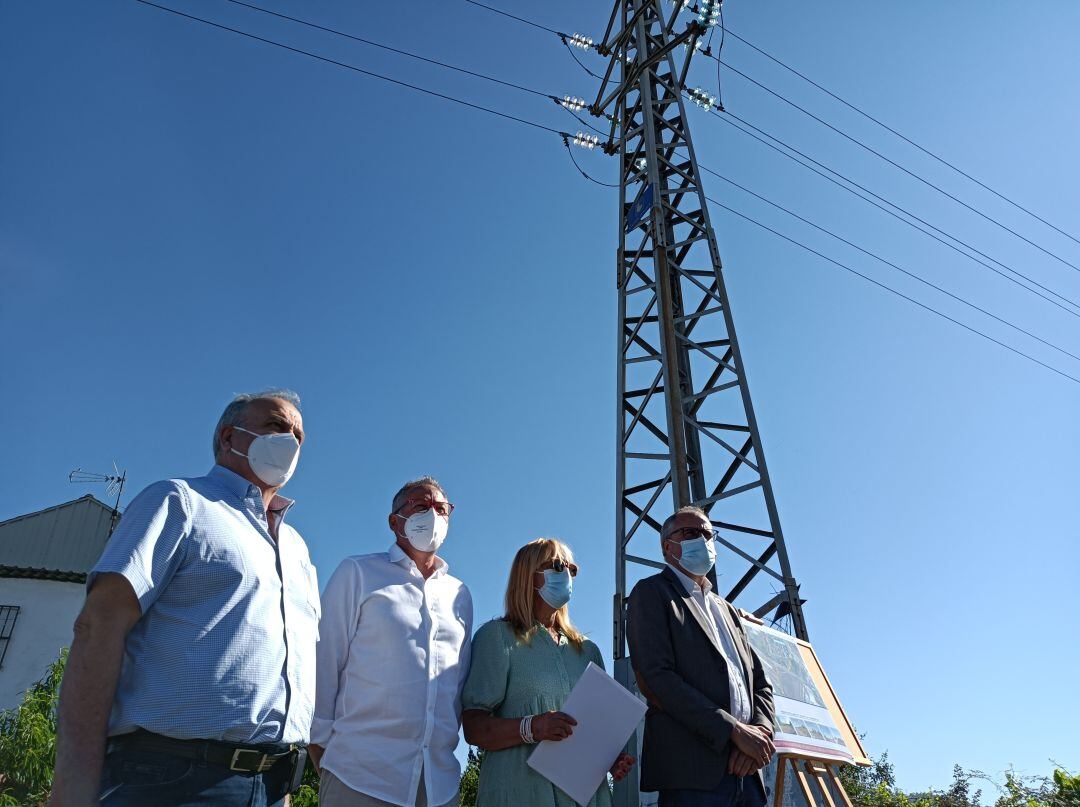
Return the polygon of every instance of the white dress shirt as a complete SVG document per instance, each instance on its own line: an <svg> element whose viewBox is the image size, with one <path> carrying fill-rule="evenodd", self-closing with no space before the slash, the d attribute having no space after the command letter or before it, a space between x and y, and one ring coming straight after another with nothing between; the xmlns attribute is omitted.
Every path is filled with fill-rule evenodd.
<svg viewBox="0 0 1080 807"><path fill-rule="evenodd" d="M728 671L730 712L735 719L742 723L749 723L753 714L753 707L749 696L745 672L741 659L735 647L728 615L724 612L716 594L712 594L712 585L707 577L703 579L703 587L699 587L693 579L669 563L668 565L684 585L699 613L711 627L714 638L722 649Z"/></svg>
<svg viewBox="0 0 1080 807"><path fill-rule="evenodd" d="M471 596L465 584L448 574L448 564L437 558L437 569L426 580L405 552L394 543L387 552L347 557L333 574L323 594L317 661L317 687L311 742L326 748L321 764L352 790L398 805L414 805L423 776L428 805L442 805L452 800L459 788L460 766L454 754L460 727L460 692L468 671L473 614Z"/></svg>

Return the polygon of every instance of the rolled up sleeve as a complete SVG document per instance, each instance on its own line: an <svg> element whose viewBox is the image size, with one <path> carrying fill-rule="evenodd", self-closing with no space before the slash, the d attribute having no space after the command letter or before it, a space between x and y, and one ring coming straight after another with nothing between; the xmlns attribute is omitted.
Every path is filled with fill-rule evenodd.
<svg viewBox="0 0 1080 807"><path fill-rule="evenodd" d="M182 484L171 479L153 484L138 494L128 506L98 561L87 576L86 589L90 590L100 574L115 573L124 577L133 588L143 613L155 602L182 562L186 551L186 539L191 533L190 503Z"/></svg>

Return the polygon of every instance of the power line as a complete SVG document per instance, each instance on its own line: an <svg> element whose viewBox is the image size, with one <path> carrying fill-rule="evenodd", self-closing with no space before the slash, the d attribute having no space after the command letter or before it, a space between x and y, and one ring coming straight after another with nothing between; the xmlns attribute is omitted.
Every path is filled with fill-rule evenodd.
<svg viewBox="0 0 1080 807"><path fill-rule="evenodd" d="M585 179L600 186L610 188L618 188L619 184L611 184L602 182L589 175L578 163L571 148L568 137L564 137L563 142L569 156L574 166Z"/></svg>
<svg viewBox="0 0 1080 807"><path fill-rule="evenodd" d="M902 207L893 203L865 187L743 120L728 112L733 117L741 123L757 131L863 191L904 213L929 228L950 239L1059 299L1080 309L1079 304L1061 295L1044 285L926 221ZM987 268L1029 292L1075 316L1080 317L1078 313L1049 298L960 249L953 244L923 229L894 212L862 196L857 192L809 165L802 163L794 157L750 132L741 129L716 112L712 112L735 128L752 137L826 179L919 231L931 237L969 259ZM473 0L464 0L471 4L534 27L553 33L565 42L565 35L561 32ZM713 57L717 62L718 71L721 63L718 57Z"/></svg>
<svg viewBox="0 0 1080 807"><path fill-rule="evenodd" d="M1080 240L1035 213L1031 210L996 190L942 157L871 115L856 105L848 101L766 51L750 42L736 33L727 30L732 37L800 78L860 115L881 127L938 162L946 166L985 190L1032 217L1064 236L1080 245Z"/></svg>
<svg viewBox="0 0 1080 807"><path fill-rule="evenodd" d="M538 96L550 99L574 117L578 122L599 134L606 135L604 132L565 107L558 96L518 84L500 79L490 75L426 57L422 55L390 46L337 29L321 25L305 20L277 12L239 0L225 0L228 2L292 22L401 55L508 87Z"/></svg>
<svg viewBox="0 0 1080 807"><path fill-rule="evenodd" d="M953 293L914 273L846 239L832 231L808 219L723 175L704 166L699 166L705 171L710 174L777 209L880 262L997 321L1075 360L1080 361L1080 355L1075 354L981 307L958 295Z"/></svg>
<svg viewBox="0 0 1080 807"><path fill-rule="evenodd" d="M722 65L816 121L915 179L967 209L1063 264L1079 272L1080 267L1014 230L996 219L983 212L895 161L858 139L850 135L779 93L720 59L719 56L706 53L704 54L717 61L718 67ZM464 0L466 2L517 21L555 34L565 41L565 34L554 29L473 0ZM1071 236L1038 216L1034 216L1039 220L1070 238ZM964 175L996 194L992 189L984 185L968 175ZM592 72L579 61L579 65L588 73L595 76ZM1031 215L1035 215L1023 207L1019 208ZM718 76L718 96L720 88L720 81ZM960 171L950 164L954 170ZM1016 206L1020 206L1006 199Z"/></svg>
<svg viewBox="0 0 1080 807"><path fill-rule="evenodd" d="M238 0L225 0L227 2L263 13L364 44L468 75L542 97L556 98L551 94L475 71L463 68L391 46L335 29Z"/></svg>
<svg viewBox="0 0 1080 807"><path fill-rule="evenodd" d="M145 0L134 1L184 18L201 23L327 63L419 92L506 119L527 125L563 137L568 133L532 121L502 112L452 96L431 90L307 51L186 13Z"/></svg>
<svg viewBox="0 0 1080 807"><path fill-rule="evenodd" d="M405 82L288 45L145 0L135 0L141 4L197 22L295 53L432 96L552 133L560 135L569 151L569 145L565 140L569 135L556 129L416 85ZM710 202L832 263L933 313L1070 380L1080 384L1080 380L1006 344L902 293L762 224L747 216L710 198ZM571 158L581 174L591 181L601 184L581 170L571 152ZM473 4L489 8L472 0L465 0Z"/></svg>
<svg viewBox="0 0 1080 807"><path fill-rule="evenodd" d="M1064 296L962 240L928 222L904 207L899 206L852 179L725 109L725 114L711 113L740 132L756 140L791 160L920 232L926 235L1029 292L1054 305L1073 316L1080 318L1080 314L1004 273L990 264L964 251L943 238L918 226L917 222L979 255L1074 307L1080 308L1080 304ZM879 200L915 220L911 221L873 200ZM855 187L849 187L815 167L816 165ZM783 150L773 143L779 144L792 153ZM861 195L856 188L874 199ZM793 154L813 164L804 163ZM736 120L741 126L731 121Z"/></svg>
<svg viewBox="0 0 1080 807"><path fill-rule="evenodd" d="M710 56L731 71L769 93L780 100L882 160L974 213L1063 264L1079 272L1080 267L1014 230L1001 222L960 199L937 185L893 160L877 150L833 125L776 91L714 56Z"/></svg>
<svg viewBox="0 0 1080 807"><path fill-rule="evenodd" d="M893 288L790 237L710 197L706 197L709 202L806 251L875 285L925 310L938 316L1069 380L1080 385L1080 378L1075 377L995 338Z"/></svg>
<svg viewBox="0 0 1080 807"><path fill-rule="evenodd" d="M582 69L586 73L593 78L598 80L601 78L588 68L577 56L574 52L573 48L564 35L559 35L562 43L572 58ZM467 0L468 2L472 2L472 0Z"/></svg>
<svg viewBox="0 0 1080 807"><path fill-rule="evenodd" d="M519 23L525 23L525 25L530 25L535 28L552 33L557 37L566 37L565 33L556 30L545 25L541 25L533 22L529 19L494 8L494 6L476 2L476 0L464 0L471 5L478 5L482 9L486 9L491 12L515 19Z"/></svg>

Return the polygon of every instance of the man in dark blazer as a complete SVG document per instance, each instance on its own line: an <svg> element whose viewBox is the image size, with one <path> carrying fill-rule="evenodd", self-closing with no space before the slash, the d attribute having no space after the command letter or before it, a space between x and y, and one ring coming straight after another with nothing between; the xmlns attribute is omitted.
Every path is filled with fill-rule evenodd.
<svg viewBox="0 0 1080 807"><path fill-rule="evenodd" d="M760 771L771 759L774 709L772 692L759 659L747 640L738 610L714 593L706 576L716 562L712 525L707 515L696 507L681 508L662 525L661 542L667 569L636 584L629 601L628 632L630 659L640 688L648 700L641 768L641 790L660 791L659 807L763 807L767 799Z"/></svg>

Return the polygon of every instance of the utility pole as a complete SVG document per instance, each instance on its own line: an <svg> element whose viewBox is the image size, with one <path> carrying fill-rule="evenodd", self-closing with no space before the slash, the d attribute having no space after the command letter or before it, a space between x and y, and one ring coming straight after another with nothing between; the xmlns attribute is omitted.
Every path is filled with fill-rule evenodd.
<svg viewBox="0 0 1080 807"><path fill-rule="evenodd" d="M798 587L792 574L733 320L715 234L712 228L685 111L687 93L699 104L712 103L707 93L684 87L691 59L719 13L719 2L702 0L695 19L676 33L682 2L666 14L659 0L616 0L599 52L610 59L591 113L611 119L611 141L620 161L619 240L616 281L618 292L618 368L616 467L616 590L614 606L614 654L616 678L627 687L635 686L626 647L626 602L631 568L642 574L663 566L658 535L663 521L674 509L693 504L705 509L717 530L718 568L723 582L716 591L740 607L768 620L788 619L795 636L808 638ZM620 807L639 804L635 777L616 788Z"/></svg>

